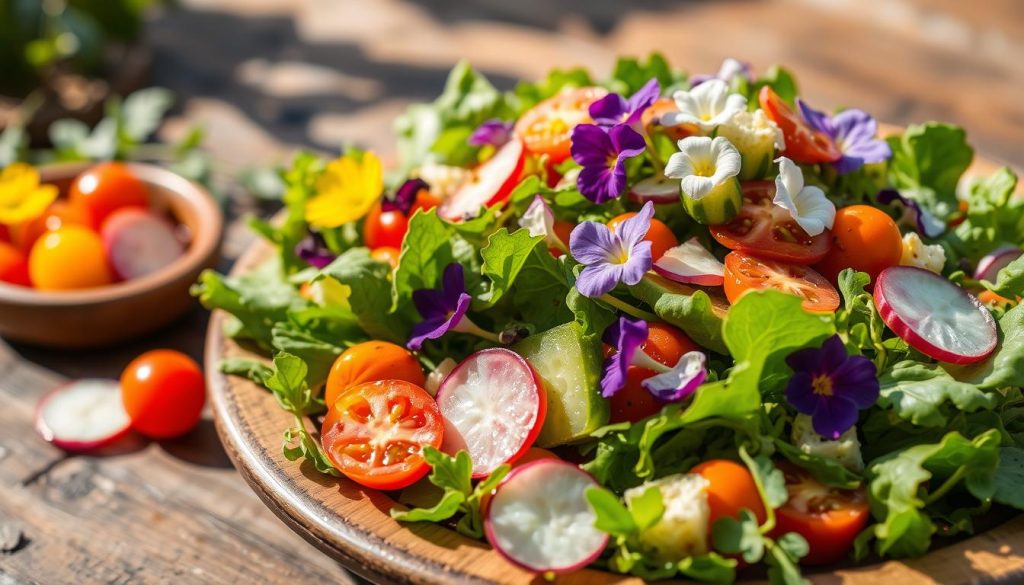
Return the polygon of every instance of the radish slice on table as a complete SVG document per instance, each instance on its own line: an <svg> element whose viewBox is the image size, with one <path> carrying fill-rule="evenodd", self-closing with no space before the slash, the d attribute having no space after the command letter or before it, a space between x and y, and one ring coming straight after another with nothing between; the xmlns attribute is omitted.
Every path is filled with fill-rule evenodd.
<svg viewBox="0 0 1024 585"><path fill-rule="evenodd" d="M696 284L703 286L722 286L724 281L724 265L700 244L695 236L680 245L670 249L654 263L653 268L655 272L669 279L682 283Z"/></svg>
<svg viewBox="0 0 1024 585"><path fill-rule="evenodd" d="M509 196L518 182L525 160L523 144L518 140L514 139L507 143L491 158L472 171L471 175L452 196L440 205L438 212L441 217L450 221L459 221L477 216L482 206L490 207L502 202Z"/></svg>
<svg viewBox="0 0 1024 585"><path fill-rule="evenodd" d="M875 287L874 298L881 317L896 334L917 350L939 361L957 364L973 363L982 360L995 350L998 340L995 320L977 298L939 275L916 267L896 266L885 269L880 274Z"/></svg>
<svg viewBox="0 0 1024 585"><path fill-rule="evenodd" d="M142 277L157 271L168 265L183 254L185 250L169 223L149 212L137 209L125 209L114 213L104 222L101 234L111 265L120 278L128 280Z"/></svg>
<svg viewBox="0 0 1024 585"><path fill-rule="evenodd" d="M585 490L598 484L595 479L572 463L551 459L541 459L514 469L500 485L490 500L484 523L485 534L492 547L513 564L537 573L553 572L558 573L575 571L591 563L601 555L608 541L608 535L594 527L596 516L585 497Z"/></svg>
<svg viewBox="0 0 1024 585"><path fill-rule="evenodd" d="M470 356L456 367L444 380L437 394L437 402L445 422L444 439L441 450L452 455L463 449L468 452L473 463L473 478L485 477L503 463L514 461L530 447L540 432L546 413L546 395L541 382L532 368L521 356L507 349L497 348L480 351Z"/></svg>
<svg viewBox="0 0 1024 585"><path fill-rule="evenodd" d="M1000 248L985 256L979 261L974 275L974 279L995 282L999 271L1021 256L1024 252L1019 248L1010 246Z"/></svg>
<svg viewBox="0 0 1024 585"><path fill-rule="evenodd" d="M129 432L131 421L123 406L121 388L117 381L101 379L86 379L69 382L47 393L37 406L35 419L36 429L44 439L67 451L86 451L100 448L116 441Z"/></svg>
<svg viewBox="0 0 1024 585"><path fill-rule="evenodd" d="M629 198L633 201L642 204L650 201L656 204L678 203L680 200L680 183L679 179L673 179L661 175L648 178L640 181L632 187L629 192Z"/></svg>

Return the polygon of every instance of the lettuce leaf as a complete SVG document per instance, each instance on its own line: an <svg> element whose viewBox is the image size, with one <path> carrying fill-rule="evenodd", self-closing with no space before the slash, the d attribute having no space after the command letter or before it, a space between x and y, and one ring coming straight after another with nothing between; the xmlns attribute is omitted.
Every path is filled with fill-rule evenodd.
<svg viewBox="0 0 1024 585"><path fill-rule="evenodd" d="M998 321L1000 341L994 353L983 361L973 364L961 366L947 365L945 370L957 380L988 390L1010 387L1024 387L1024 304L1019 304L1004 314Z"/></svg>
<svg viewBox="0 0 1024 585"><path fill-rule="evenodd" d="M717 308L707 292L677 284L658 276L648 274L640 283L629 288L630 292L634 297L650 306L658 316L667 322L680 328L698 344L717 353L727 354L728 352L722 333L723 318L719 315L725 311Z"/></svg>
<svg viewBox="0 0 1024 585"><path fill-rule="evenodd" d="M991 409L998 405L998 395L983 390L972 384L959 381L936 364L926 364L909 360L896 363L891 370L883 373L879 378L881 389L878 405L884 408L890 408L900 417L920 426L933 427L944 427L956 413Z"/></svg>
<svg viewBox="0 0 1024 585"><path fill-rule="evenodd" d="M957 210L956 186L959 180L973 160L973 149L967 144L965 130L953 125L931 122L921 125L910 125L902 135L890 137L888 141L894 153L889 166L889 181L904 195L920 203L940 218L947 218Z"/></svg>
<svg viewBox="0 0 1024 585"><path fill-rule="evenodd" d="M942 238L959 256L965 257L972 263L976 262L983 256L1004 245L1020 246L1024 241L1024 200L1013 196L1017 183L1017 176L1011 169L1004 167L988 177L970 182L966 190L967 212L963 222ZM1024 285L1021 264L1016 269L1007 271L1002 284L991 286L1000 294L1014 299Z"/></svg>

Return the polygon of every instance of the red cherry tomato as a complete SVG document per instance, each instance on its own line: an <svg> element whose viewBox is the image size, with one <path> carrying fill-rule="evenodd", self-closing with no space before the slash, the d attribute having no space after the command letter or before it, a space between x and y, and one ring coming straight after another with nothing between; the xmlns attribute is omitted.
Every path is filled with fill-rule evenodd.
<svg viewBox="0 0 1024 585"><path fill-rule="evenodd" d="M482 207L491 207L504 202L518 183L525 163L525 150L521 141L513 139L498 150L495 155L473 170L469 179L464 182L454 194L439 206L438 212L441 217L450 221L461 221L468 217L474 217Z"/></svg>
<svg viewBox="0 0 1024 585"><path fill-rule="evenodd" d="M776 190L775 183L770 181L751 181L743 183L743 204L738 214L728 223L710 227L711 235L725 247L761 257L803 264L812 264L823 259L830 249L830 234L828 230L816 236L811 236L799 226L786 209L774 204L773 200Z"/></svg>
<svg viewBox="0 0 1024 585"><path fill-rule="evenodd" d="M31 286L28 264L24 254L10 244L5 242L0 242L0 282L28 287Z"/></svg>
<svg viewBox="0 0 1024 585"><path fill-rule="evenodd" d="M401 248L405 235L408 230L408 218L399 210L382 211L381 203L377 203L367 215L364 223L363 236L365 245L372 250L383 247Z"/></svg>
<svg viewBox="0 0 1024 585"><path fill-rule="evenodd" d="M824 565L834 563L844 558L851 549L856 536L864 529L869 519L869 503L864 489L845 490L822 485L806 471L788 462L782 462L777 465L784 472L789 499L776 513L776 527L772 534L777 537L790 532L796 532L805 538L809 545L808 555L801 559L800 563L806 565Z"/></svg>
<svg viewBox="0 0 1024 585"><path fill-rule="evenodd" d="M83 207L90 218L93 229L99 230L104 220L116 210L125 207L148 207L149 195L146 185L134 175L127 165L115 162L108 162L99 164L82 173L72 183L69 194L69 203Z"/></svg>
<svg viewBox="0 0 1024 585"><path fill-rule="evenodd" d="M154 350L141 355L131 362L121 375L122 399L126 411L131 419L133 428L144 435L157 439L164 439L179 436L189 431L198 423L205 400L205 381L199 366L185 354L171 350Z"/></svg>
<svg viewBox="0 0 1024 585"><path fill-rule="evenodd" d="M113 283L115 279L107 259L105 248L99 235L86 227L71 225L47 233L33 245L29 258L29 271L31 280L35 287L41 290L68 290L99 287Z"/></svg>
<svg viewBox="0 0 1024 585"><path fill-rule="evenodd" d="M786 147L782 154L796 162L811 164L833 162L839 159L842 153L832 139L825 134L812 128L777 95L771 87L765 85L759 93L759 102L767 117L776 123L783 133Z"/></svg>
<svg viewBox="0 0 1024 585"><path fill-rule="evenodd" d="M325 403L330 407L341 393L351 387L370 382L387 379L402 380L421 387L425 385L426 379L418 361L408 350L395 344L383 341L368 341L350 347L337 357L329 373L325 389Z"/></svg>
<svg viewBox="0 0 1024 585"><path fill-rule="evenodd" d="M429 466L423 457L423 449L428 446L439 448L442 442L444 425L439 409L433 398L419 386L400 380L382 380L351 387L341 393L331 406L324 420L321 436L326 455L339 471L355 482L373 489L392 490L407 487L421 478L429 471Z"/></svg>
<svg viewBox="0 0 1024 585"><path fill-rule="evenodd" d="M651 250L652 260L658 260L668 250L678 245L678 240L667 225L657 219L652 219L650 226L645 236L645 240L652 242ZM617 231L617 227L624 221L636 215L636 212L629 212L617 216L608 222L608 227Z"/></svg>
<svg viewBox="0 0 1024 585"><path fill-rule="evenodd" d="M895 221L880 209L865 205L856 205L838 209L831 233L832 242L831 251L814 267L824 276L833 282L837 281L838 275L845 267L868 273L873 283L881 271L891 266L899 265L903 249L901 232Z"/></svg>
<svg viewBox="0 0 1024 585"><path fill-rule="evenodd" d="M731 252L725 257L724 290L730 303L735 303L747 290L759 290L772 289L800 297L803 301L802 307L807 311L826 312L836 311L840 304L840 297L835 288L822 276L808 266L761 259L745 255L739 252Z"/></svg>
<svg viewBox="0 0 1024 585"><path fill-rule="evenodd" d="M745 508L754 514L759 524L764 523L767 516L765 508L751 473L744 465L726 459L717 459L704 462L694 467L690 472L700 475L710 483L706 491L710 510L708 526L709 532L718 519L727 517L738 518L741 510Z"/></svg>
<svg viewBox="0 0 1024 585"><path fill-rule="evenodd" d="M65 226L72 225L91 227L92 223L89 215L84 208L66 201L56 201L40 216L32 220L14 226L11 230L12 242L27 254L38 239L48 231L53 231Z"/></svg>
<svg viewBox="0 0 1024 585"><path fill-rule="evenodd" d="M639 366L630 366L627 370L626 385L610 398L611 423L626 421L635 422L659 412L664 405L642 386L643 381L657 373L653 370ZM663 323L648 323L648 339L641 345L640 350L656 362L669 367L674 367L685 353L702 349L679 329Z"/></svg>
<svg viewBox="0 0 1024 585"><path fill-rule="evenodd" d="M571 134L576 125L592 122L589 112L589 105L608 94L606 89L598 87L584 87L563 92L539 103L523 114L515 125L514 134L522 142L529 153L536 155L548 155L550 161L556 164L570 157Z"/></svg>

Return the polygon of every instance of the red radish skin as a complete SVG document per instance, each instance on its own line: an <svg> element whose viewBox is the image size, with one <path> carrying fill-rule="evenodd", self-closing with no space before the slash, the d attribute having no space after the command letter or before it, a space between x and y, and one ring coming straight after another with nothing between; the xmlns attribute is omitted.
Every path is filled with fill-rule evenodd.
<svg viewBox="0 0 1024 585"><path fill-rule="evenodd" d="M658 274L666 278L677 282L702 286L722 286L724 282L724 265L701 245L695 237L667 251L653 265L653 270Z"/></svg>
<svg viewBox="0 0 1024 585"><path fill-rule="evenodd" d="M460 221L477 215L482 207L489 207L503 202L511 193L518 181L525 163L525 151L522 144L519 140L514 139L507 143L490 159L472 171L472 177L449 198L439 206L438 213L441 217L450 221Z"/></svg>
<svg viewBox="0 0 1024 585"><path fill-rule="evenodd" d="M973 276L975 280L986 280L991 282L995 282L998 276L998 272L1003 268L1021 256L1023 252L1020 248L1008 246L996 250L981 259Z"/></svg>
<svg viewBox="0 0 1024 585"><path fill-rule="evenodd" d="M576 465L562 460L546 458L537 460L513 469L493 493L484 512L484 532L489 543L500 555L513 565L535 573L570 573L586 567L600 557L610 537L594 527L595 515L584 495L587 488L600 485L595 479ZM525 551L508 550L515 546L507 539L517 537L532 541L535 531L565 529L571 519L577 523L574 534L559 534L548 540L558 544L574 544L580 547L575 559L547 559L543 563L526 558ZM530 535L509 533L516 530L518 522L504 523L499 518L505 506L528 503L530 497L538 497L544 501L535 508L541 514L562 513L556 518L543 518L532 531Z"/></svg>
<svg viewBox="0 0 1024 585"><path fill-rule="evenodd" d="M183 255L185 251L173 228L169 223L147 211L133 208L116 211L104 222L101 235L112 267L120 278L127 280L143 277L158 271Z"/></svg>
<svg viewBox="0 0 1024 585"><path fill-rule="evenodd" d="M35 413L35 427L43 439L66 451L73 452L93 451L109 445L127 435L130 430L130 420L122 405L120 385L115 380L85 379L70 382L54 389L44 395L37 405Z"/></svg>
<svg viewBox="0 0 1024 585"><path fill-rule="evenodd" d="M468 357L447 375L438 391L436 400L445 421L444 441L441 450L452 455L463 449L468 451L473 461L473 478L484 478L501 464L514 462L532 446L542 428L547 408L547 398L540 378L527 361L513 351L501 347L480 351Z"/></svg>
<svg viewBox="0 0 1024 585"><path fill-rule="evenodd" d="M643 204L649 201L657 205L662 204L680 203L680 180L661 176L655 176L643 180L631 187L628 195L630 200L636 203Z"/></svg>
<svg viewBox="0 0 1024 585"><path fill-rule="evenodd" d="M933 359L952 364L969 364L983 360L995 350L998 340L996 323L991 314L977 298L941 276L920 268L905 266L893 266L881 272L874 290L874 299L880 315L889 328L910 345ZM934 324L930 340L924 327L936 323L940 329L936 330ZM964 347L950 347L956 341L963 343ZM950 316L949 310L960 311ZM973 347L965 347L971 341Z"/></svg>

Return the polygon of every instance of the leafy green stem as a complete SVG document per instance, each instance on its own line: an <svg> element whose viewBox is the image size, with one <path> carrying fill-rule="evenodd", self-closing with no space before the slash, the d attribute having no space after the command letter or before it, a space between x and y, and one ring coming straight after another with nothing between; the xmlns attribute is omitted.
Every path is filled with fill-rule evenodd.
<svg viewBox="0 0 1024 585"><path fill-rule="evenodd" d="M662 320L656 315L633 306L625 302L620 300L609 294L605 294L598 298L598 299L620 311L634 317L650 322L661 322Z"/></svg>

